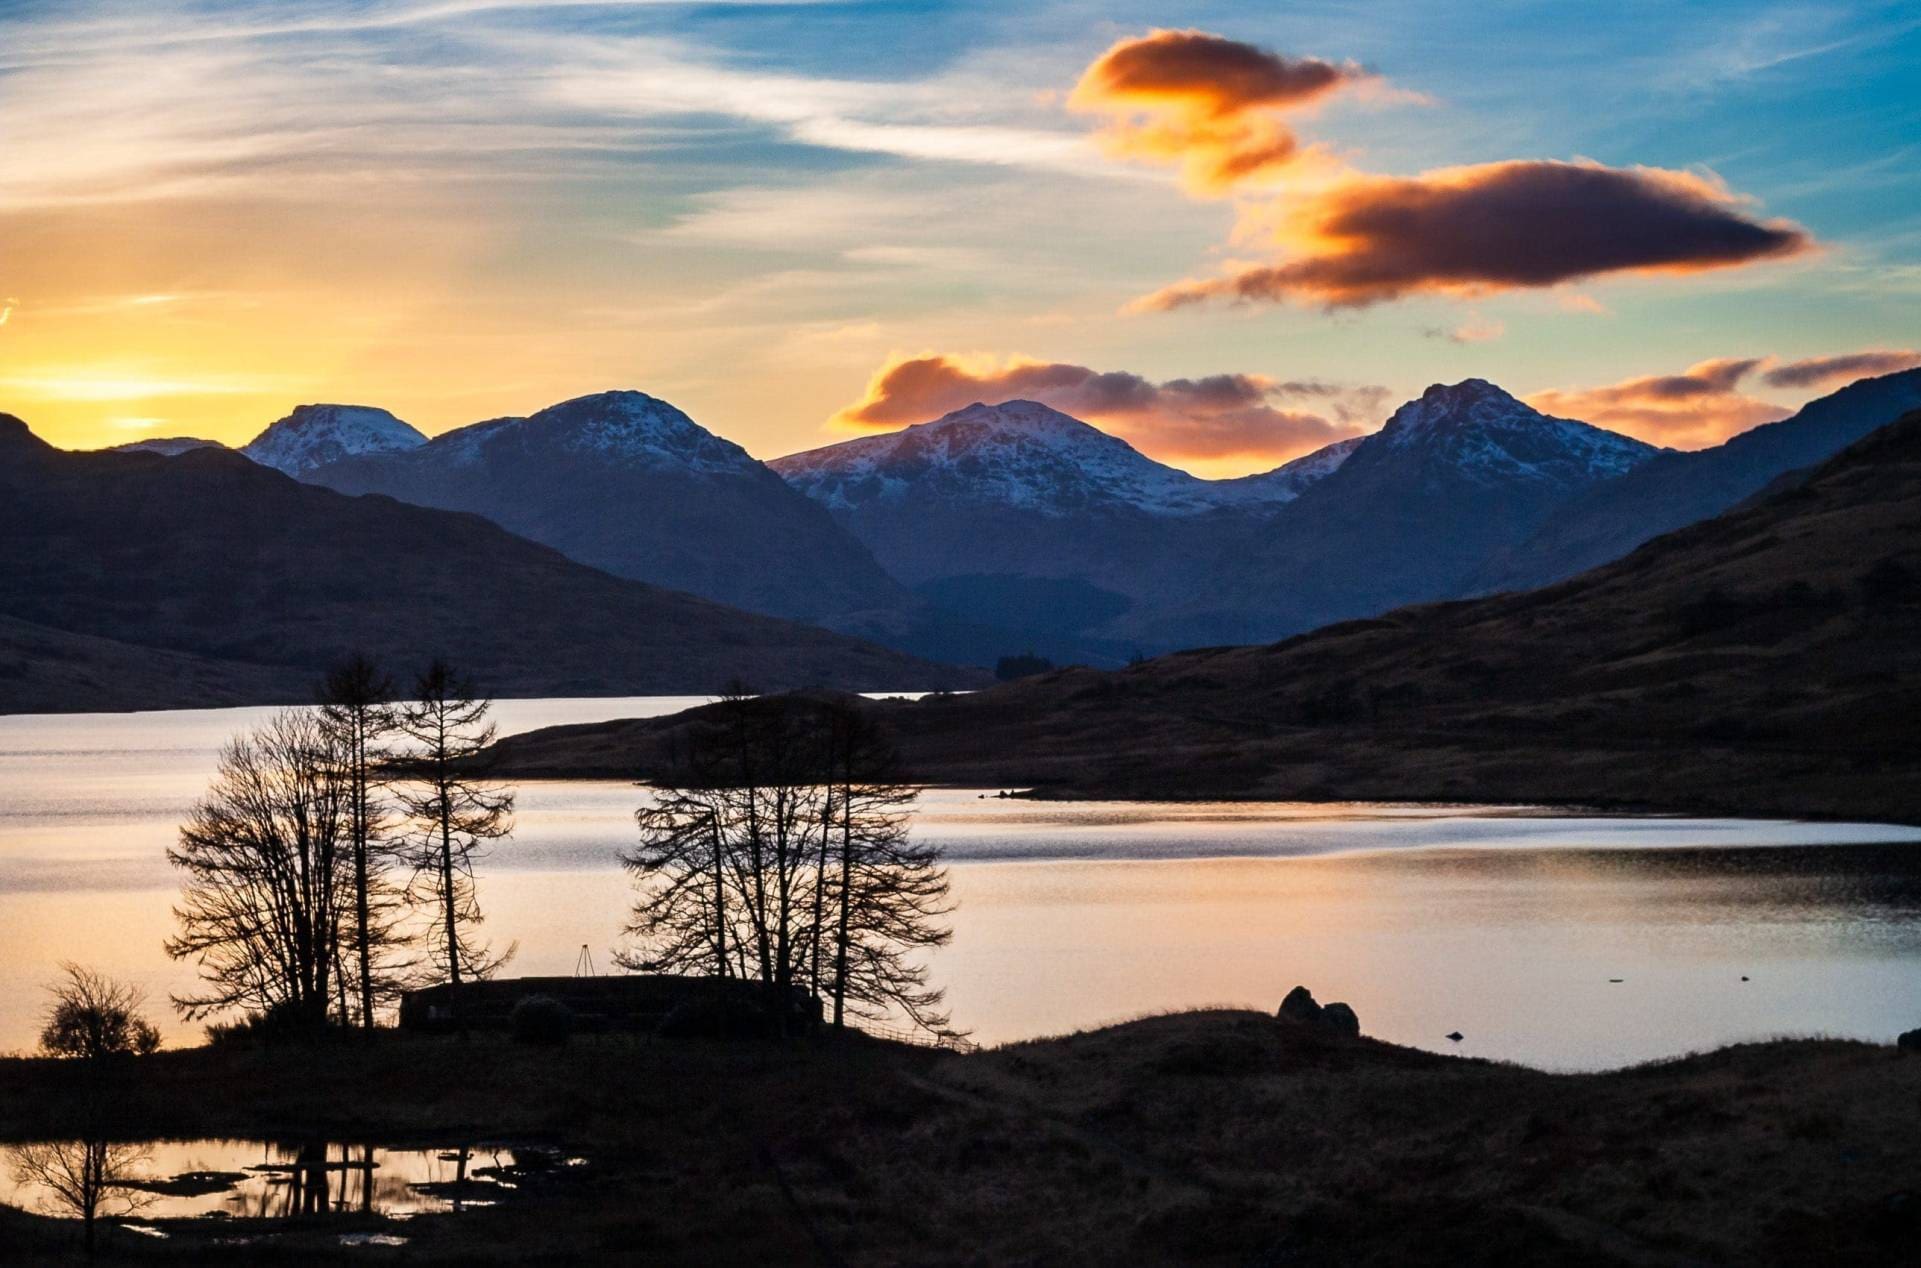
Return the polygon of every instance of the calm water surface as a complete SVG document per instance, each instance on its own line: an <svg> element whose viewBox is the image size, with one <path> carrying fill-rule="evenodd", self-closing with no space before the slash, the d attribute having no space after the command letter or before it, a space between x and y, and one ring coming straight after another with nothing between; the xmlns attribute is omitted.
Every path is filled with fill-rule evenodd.
<svg viewBox="0 0 1921 1268"><path fill-rule="evenodd" d="M1539 811L1302 804L1036 803L946 789L925 797L915 830L946 847L957 901L954 942L933 962L958 1022L989 1043L1049 1034L1165 1009L1220 1004L1273 1008L1295 982L1355 1006L1368 1033L1404 1043L1563 1068L1596 1068L1774 1034L1830 1033L1886 1041L1921 1019L1921 830L1873 825L1553 815ZM243 709L140 714L0 717L0 1051L29 1049L57 961L75 959L146 986L156 1005L192 984L192 969L162 956L176 882L163 856L185 809L204 790L219 743L271 710ZM481 896L495 940L519 942L516 973L571 973L584 945L607 966L629 898L614 852L630 844L639 790L619 782L523 784L517 833L481 866ZM691 699L501 701L501 730L674 711ZM169 1039L190 1042L198 1030L167 1016Z"/></svg>
<svg viewBox="0 0 1921 1268"><path fill-rule="evenodd" d="M490 1206L519 1193L526 1184L586 1165L586 1160L557 1150L491 1143L399 1148L343 1142L275 1142L220 1139L114 1144L104 1168L113 1183L100 1211L148 1219L217 1218L254 1219L345 1213L370 1213L399 1218ZM77 1215L51 1188L19 1168L21 1147L0 1146L0 1203L59 1217ZM82 1150L82 1142L63 1142L51 1148Z"/></svg>

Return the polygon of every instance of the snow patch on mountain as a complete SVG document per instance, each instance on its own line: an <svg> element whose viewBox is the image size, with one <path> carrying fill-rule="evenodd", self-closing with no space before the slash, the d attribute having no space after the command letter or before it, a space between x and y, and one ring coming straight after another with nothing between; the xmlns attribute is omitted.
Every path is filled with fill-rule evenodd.
<svg viewBox="0 0 1921 1268"><path fill-rule="evenodd" d="M1488 381L1472 378L1453 385L1433 384L1422 396L1401 406L1362 453L1416 451L1485 485L1517 481L1573 488L1624 474L1660 452L1655 446L1575 420L1556 418L1540 413Z"/></svg>
<svg viewBox="0 0 1921 1268"><path fill-rule="evenodd" d="M527 416L490 420L450 432L436 441L433 448L442 460L456 465L481 462L502 445L596 457L616 466L725 475L753 474L759 465L743 448L709 432L673 405L635 390L602 392L569 400Z"/></svg>
<svg viewBox="0 0 1921 1268"><path fill-rule="evenodd" d="M411 450L428 443L425 435L387 411L371 407L329 404L301 405L266 429L239 452L255 462L298 478L328 463L349 457Z"/></svg>
<svg viewBox="0 0 1921 1268"><path fill-rule="evenodd" d="M1056 516L1103 510L1130 509L1156 515L1179 516L1201 514L1231 502L1258 499L1259 491L1221 488L1234 482L1207 481L1148 458L1121 439L1036 401L1014 400L995 405L976 403L931 422L775 459L768 465L802 491L834 509L924 497L995 504Z"/></svg>
<svg viewBox="0 0 1921 1268"><path fill-rule="evenodd" d="M1296 498L1309 487L1337 471L1369 436L1357 436L1330 444L1267 472L1213 482L1213 494L1224 504L1283 504Z"/></svg>

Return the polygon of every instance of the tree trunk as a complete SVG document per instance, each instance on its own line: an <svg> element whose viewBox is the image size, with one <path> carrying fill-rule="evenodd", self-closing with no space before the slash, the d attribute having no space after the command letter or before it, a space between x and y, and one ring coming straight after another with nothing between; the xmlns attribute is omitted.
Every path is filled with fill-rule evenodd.
<svg viewBox="0 0 1921 1268"><path fill-rule="evenodd" d="M368 811L366 718L363 711L356 717L353 734L353 820L356 916L357 922L356 950L358 957L360 1002L362 1028L371 1031L374 1026L373 991L371 968L371 946L368 854L370 827Z"/></svg>
<svg viewBox="0 0 1921 1268"><path fill-rule="evenodd" d="M439 792L439 823L441 839L441 880L443 891L444 923L449 971L449 1006L458 1030L465 1035L464 1013L459 1004L460 972L460 948L458 935L451 839L451 793L447 768L447 747L443 725L435 756L437 788Z"/></svg>
<svg viewBox="0 0 1921 1268"><path fill-rule="evenodd" d="M851 777L844 790L842 801L842 846L840 854L840 879L838 899L838 925L836 943L836 965L833 986L833 1024L836 1029L844 1029L844 1008L848 970L848 951L850 916L852 836L851 811Z"/></svg>

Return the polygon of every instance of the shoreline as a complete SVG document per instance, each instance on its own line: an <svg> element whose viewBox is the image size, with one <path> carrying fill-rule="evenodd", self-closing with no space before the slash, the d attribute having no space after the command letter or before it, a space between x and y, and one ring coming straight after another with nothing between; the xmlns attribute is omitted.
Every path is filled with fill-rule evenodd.
<svg viewBox="0 0 1921 1268"><path fill-rule="evenodd" d="M561 1140L593 1159L591 1184L495 1209L394 1220L320 1217L283 1225L287 1254L328 1259L357 1253L326 1239L351 1228L406 1235L408 1256L428 1262L510 1262L535 1252L570 1259L619 1258L643 1243L658 1262L820 1261L948 1263L956 1257L1237 1263L1283 1253L1300 1262L1451 1262L1492 1256L1597 1263L1884 1258L1915 1232L1915 1213L1897 1197L1920 1186L1918 1057L1884 1045L1829 1039L1775 1039L1600 1072L1563 1073L1410 1049L1244 1010L1169 1013L960 1055L853 1037L761 1042L597 1038L535 1050L489 1035L468 1040L401 1035L308 1048L193 1048L146 1058L110 1116L118 1136L420 1140L458 1132ZM75 1105L76 1071L45 1060L0 1059L0 1142L57 1132ZM110 1258L203 1259L210 1241L254 1226L201 1221L163 1241L118 1233L103 1245ZM52 1247L65 1229L26 1217L0 1218Z"/></svg>

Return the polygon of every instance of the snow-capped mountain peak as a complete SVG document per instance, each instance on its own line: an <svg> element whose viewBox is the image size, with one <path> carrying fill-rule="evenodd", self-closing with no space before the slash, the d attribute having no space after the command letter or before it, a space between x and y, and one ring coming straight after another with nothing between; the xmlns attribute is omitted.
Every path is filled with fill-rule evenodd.
<svg viewBox="0 0 1921 1268"><path fill-rule="evenodd" d="M741 447L706 430L673 405L635 390L616 390L569 399L528 416L494 419L459 429L437 438L432 451L438 460L455 464L479 463L511 446L522 452L588 458L611 466L650 470L683 470L701 474L738 475L754 471L759 465Z"/></svg>
<svg viewBox="0 0 1921 1268"><path fill-rule="evenodd" d="M386 410L371 407L333 404L298 405L292 412L270 425L239 451L254 462L300 477L328 463L352 456L397 452L417 448L427 443L424 435Z"/></svg>
<svg viewBox="0 0 1921 1268"><path fill-rule="evenodd" d="M1572 486L1623 474L1659 452L1654 446L1586 423L1544 415L1492 383L1472 377L1452 385L1436 384L1399 408L1361 454L1375 453L1378 461L1393 451L1417 451L1486 484L1513 480Z"/></svg>
<svg viewBox="0 0 1921 1268"><path fill-rule="evenodd" d="M977 402L934 421L776 459L769 464L792 484L833 509L919 497L990 503L1057 516L1087 511L1129 509L1164 515L1198 514L1221 504L1210 482L1152 460L1121 439L1036 401L1013 400L993 405Z"/></svg>

